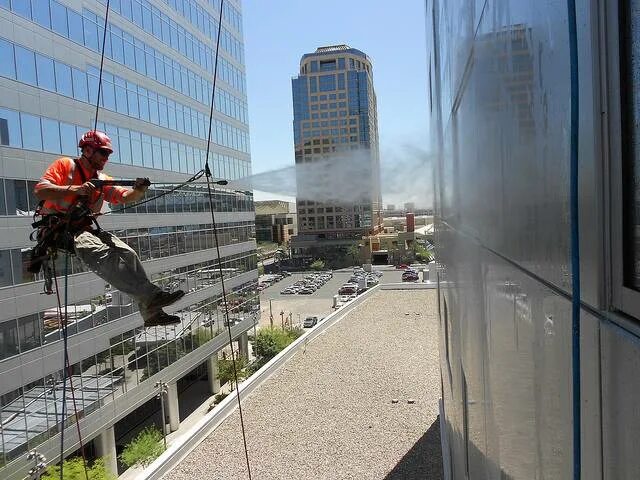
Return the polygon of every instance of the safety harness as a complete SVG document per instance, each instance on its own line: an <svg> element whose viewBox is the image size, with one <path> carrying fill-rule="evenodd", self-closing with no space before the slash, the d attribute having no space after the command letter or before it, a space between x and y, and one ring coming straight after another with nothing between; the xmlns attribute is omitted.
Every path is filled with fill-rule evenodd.
<svg viewBox="0 0 640 480"><path fill-rule="evenodd" d="M100 231L101 229L94 214L85 201L79 200L64 213L54 213L42 214L44 201L40 201L34 213L32 226L34 230L30 235L30 239L37 242L31 253L28 271L36 275L42 270L44 277L44 293L49 295L54 293L53 286L53 271L51 263L56 259L58 250L63 250L70 253L74 253L74 239L77 234L86 231ZM73 160L79 172L83 184L88 181L87 177L77 160ZM40 216L41 220L35 220ZM95 226L95 230L91 227Z"/></svg>

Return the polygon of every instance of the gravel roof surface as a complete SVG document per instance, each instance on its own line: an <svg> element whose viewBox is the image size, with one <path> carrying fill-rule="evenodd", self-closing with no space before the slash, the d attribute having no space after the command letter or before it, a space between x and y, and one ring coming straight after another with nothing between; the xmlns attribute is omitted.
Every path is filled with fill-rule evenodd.
<svg viewBox="0 0 640 480"><path fill-rule="evenodd" d="M400 291L384 291L380 290L300 351L242 402L252 478L256 480L289 479L441 479L442 475L438 412L438 400L440 396L440 377L438 361L438 324L436 314L436 294L434 290ZM164 478L172 480L248 479L238 413L237 410Z"/></svg>

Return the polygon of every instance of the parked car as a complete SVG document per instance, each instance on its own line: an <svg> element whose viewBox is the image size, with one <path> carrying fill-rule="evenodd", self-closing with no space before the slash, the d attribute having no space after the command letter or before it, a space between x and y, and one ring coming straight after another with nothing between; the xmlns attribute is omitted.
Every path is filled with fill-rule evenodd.
<svg viewBox="0 0 640 480"><path fill-rule="evenodd" d="M345 284L338 290L338 294L341 295L348 295L353 294L357 292L358 286L353 284Z"/></svg>
<svg viewBox="0 0 640 480"><path fill-rule="evenodd" d="M318 317L316 316L308 316L310 317L306 317L303 323L303 327L306 328L310 328L315 326L318 322Z"/></svg>
<svg viewBox="0 0 640 480"><path fill-rule="evenodd" d="M407 271L402 274L402 281L415 281L419 280L419 276L417 272L411 271Z"/></svg>

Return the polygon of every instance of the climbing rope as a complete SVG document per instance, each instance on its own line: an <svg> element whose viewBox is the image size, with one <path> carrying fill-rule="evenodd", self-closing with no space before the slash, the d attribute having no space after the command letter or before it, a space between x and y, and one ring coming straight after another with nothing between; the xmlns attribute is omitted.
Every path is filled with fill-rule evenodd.
<svg viewBox="0 0 640 480"><path fill-rule="evenodd" d="M208 196L214 234L218 263L218 267L220 275L224 309L224 317L227 327L234 379L236 387L236 396L238 407L246 463L249 480L252 479L246 436L237 369L231 329L231 323L229 320L229 308L222 266L220 249L219 245L217 224L215 218L211 185L211 172L208 160L210 151L215 96L220 42L222 26L222 19L224 0L220 0L220 7L215 55L211 101L204 170L206 175Z"/></svg>
<svg viewBox="0 0 640 480"><path fill-rule="evenodd" d="M65 298L64 311L64 317L62 310L59 288L55 266L55 259L52 258L52 267L56 290L58 309L59 327L63 335L63 342L64 346L63 353L63 380L62 417L61 440L60 451L61 459L60 476L62 480L63 476L64 434L65 429L64 424L66 420L66 379L68 374L69 379L77 431L80 445L80 449L83 460L83 464L85 475L85 480L89 480L87 463L82 436L80 430L78 412L73 382L71 364L70 366L68 351L68 320L67 311L68 283L68 258L69 254L65 250L65 270L64 274L65 288L64 294Z"/></svg>
<svg viewBox="0 0 640 480"><path fill-rule="evenodd" d="M224 308L224 317L226 321L231 352L234 379L236 386L236 395L239 411L245 456L249 480L252 480L241 400L240 391L238 387L238 377L233 340L229 318L229 308L220 251L218 231L214 209L212 191L212 175L209 162L216 85L224 0L220 0L220 7L214 66L206 155L204 168L184 182L158 194L109 212L95 214L95 216L112 214L136 207L155 200L171 193L186 185L193 183L204 175L206 180L209 204L212 220L221 285ZM61 332L63 337L64 352L62 416L60 455L60 480L64 480L63 466L64 458L64 438L66 415L66 390L67 376L69 379L78 435L83 462L86 480L89 480L86 456L84 450L84 446L78 419L78 413L68 351L68 288L69 252L65 250L64 295L64 315L60 297L60 293L55 266L55 261L52 262L55 281ZM94 126L94 130L97 130L100 103L106 39L110 6L110 0L107 0L101 54ZM228 183L223 180L214 183L222 185Z"/></svg>
<svg viewBox="0 0 640 480"><path fill-rule="evenodd" d="M80 428L72 376L72 370L69 362L68 345L68 282L69 252L65 250L64 295L64 317L61 316L62 309L60 303L59 289L55 269L55 261L52 261L54 278L55 278L59 315L63 337L63 387L62 410L61 440L60 445L60 480L64 480L64 440L66 417L66 390L67 376L69 377L79 442L82 456L85 475L85 479L89 480L86 455L84 449L84 444ZM110 0L107 0L106 4L105 19L103 28L103 32L96 107L94 122L94 131L97 130L100 100L102 91L101 87L104 63L107 30L108 26L108 20L110 9ZM68 219L65 233L65 237L68 234L69 222L69 217ZM71 209L69 209L68 216L70 215Z"/></svg>

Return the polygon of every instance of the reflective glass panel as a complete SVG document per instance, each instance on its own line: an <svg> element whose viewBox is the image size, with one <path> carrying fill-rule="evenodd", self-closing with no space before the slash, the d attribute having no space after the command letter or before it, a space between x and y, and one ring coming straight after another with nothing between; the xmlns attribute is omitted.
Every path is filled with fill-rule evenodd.
<svg viewBox="0 0 640 480"><path fill-rule="evenodd" d="M0 57L3 61L0 61L0 75L11 78L16 78L15 58L14 55L13 44L2 39L0 39Z"/></svg>
<svg viewBox="0 0 640 480"><path fill-rule="evenodd" d="M17 79L24 82L34 85L36 85L36 74L35 57L32 51L19 46L15 46L16 65L17 73Z"/></svg>
<svg viewBox="0 0 640 480"><path fill-rule="evenodd" d="M64 95L71 97L73 96L72 78L71 73L71 68L67 65L59 62L55 62L55 70L56 88L58 92Z"/></svg>
<svg viewBox="0 0 640 480"><path fill-rule="evenodd" d="M78 100L86 102L88 99L87 78L85 73L73 67L72 71L73 89L73 96Z"/></svg>
<svg viewBox="0 0 640 480"><path fill-rule="evenodd" d="M84 44L83 25L83 20L81 15L71 9L67 9L67 13L69 34L69 38L74 41L80 44Z"/></svg>
<svg viewBox="0 0 640 480"><path fill-rule="evenodd" d="M19 114L18 112L12 110L0 108L0 144L20 148L22 147L22 137L20 125Z"/></svg>
<svg viewBox="0 0 640 480"><path fill-rule="evenodd" d="M67 38L69 34L66 8L59 3L55 0L50 0L51 14L52 29L57 33Z"/></svg>
<svg viewBox="0 0 640 480"><path fill-rule="evenodd" d="M622 49L621 62L621 69L623 121L623 134L624 146L623 166L624 260L624 284L629 287L640 291L640 89L640 0L630 0L622 3L623 7L621 45Z"/></svg>
<svg viewBox="0 0 640 480"><path fill-rule="evenodd" d="M40 151L42 150L42 139L40 122L40 118L29 114L21 113L20 116L21 120L21 124L23 144L23 148Z"/></svg>
<svg viewBox="0 0 640 480"><path fill-rule="evenodd" d="M59 126L60 130L61 144L61 153L72 156L75 156L78 150L77 145L78 140L76 131L76 127L73 125L60 122Z"/></svg>
<svg viewBox="0 0 640 480"><path fill-rule="evenodd" d="M31 19L31 6L29 0L11 0L11 8L13 12L17 14L26 18Z"/></svg>
<svg viewBox="0 0 640 480"><path fill-rule="evenodd" d="M44 151L61 154L61 146L59 126L58 121L45 118L41 118L42 128L42 134Z"/></svg>
<svg viewBox="0 0 640 480"><path fill-rule="evenodd" d="M37 23L47 28L51 28L51 21L49 7L49 0L31 0L32 8L33 20Z"/></svg>
<svg viewBox="0 0 640 480"><path fill-rule="evenodd" d="M54 63L52 59L36 54L36 65L37 71L38 85L43 88L50 90L55 91L55 82Z"/></svg>
<svg viewBox="0 0 640 480"><path fill-rule="evenodd" d="M16 320L12 320L0 323L0 360L18 354L18 338ZM0 257L0 280L2 277L2 266L4 262L2 257Z"/></svg>
<svg viewBox="0 0 640 480"><path fill-rule="evenodd" d="M4 188L4 180L0 178L0 215L7 215L5 199Z"/></svg>

